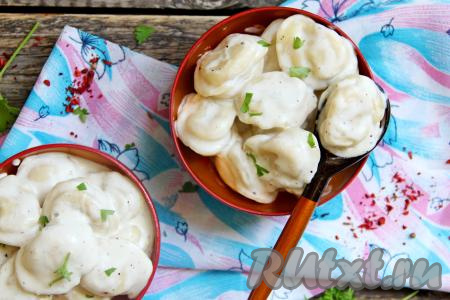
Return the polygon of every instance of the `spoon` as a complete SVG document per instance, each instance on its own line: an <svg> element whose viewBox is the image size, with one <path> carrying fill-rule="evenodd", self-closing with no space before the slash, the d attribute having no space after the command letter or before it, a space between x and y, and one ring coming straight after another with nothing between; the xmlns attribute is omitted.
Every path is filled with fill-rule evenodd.
<svg viewBox="0 0 450 300"><path fill-rule="evenodd" d="M386 104L385 113L380 125L383 129L377 142L374 147L364 154L359 156L347 158L339 157L331 153L322 146L319 138L318 140L321 153L321 157L316 174L310 183L306 186L302 195L295 206L288 221L285 226L274 247L282 256L285 262L289 252L292 248L296 247L308 223L311 218L323 191L327 185L332 176L346 168L360 161L369 155L372 150L380 143L388 127L390 116L390 104L389 99L386 99ZM257 300L267 299L272 289L266 285L264 281L263 282L250 293L249 298ZM273 251L266 263L272 260ZM282 271L281 269L278 273L279 275ZM317 132L314 133L319 136Z"/></svg>

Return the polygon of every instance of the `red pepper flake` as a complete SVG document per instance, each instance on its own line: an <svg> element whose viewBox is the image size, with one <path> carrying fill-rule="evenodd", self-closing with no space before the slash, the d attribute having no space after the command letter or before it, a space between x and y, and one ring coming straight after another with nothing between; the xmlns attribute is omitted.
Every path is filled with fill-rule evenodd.
<svg viewBox="0 0 450 300"><path fill-rule="evenodd" d="M112 64L112 62L107 60L102 60L102 62L106 65L111 66Z"/></svg>
<svg viewBox="0 0 450 300"><path fill-rule="evenodd" d="M387 203L386 208L388 214L393 210L393 206L389 204L388 205Z"/></svg>
<svg viewBox="0 0 450 300"><path fill-rule="evenodd" d="M408 156L411 161L413 159L413 155L411 151L408 151Z"/></svg>
<svg viewBox="0 0 450 300"><path fill-rule="evenodd" d="M346 216L347 221L348 220L351 220L351 217L350 216Z"/></svg>
<svg viewBox="0 0 450 300"><path fill-rule="evenodd" d="M386 221L385 217L380 217L377 222L378 226L380 226L384 225Z"/></svg>
<svg viewBox="0 0 450 300"><path fill-rule="evenodd" d="M0 58L0 70L3 69L3 68L6 63L6 61L2 58Z"/></svg>
<svg viewBox="0 0 450 300"><path fill-rule="evenodd" d="M338 240L339 240L339 236L337 235L335 235L335 239Z"/></svg>
<svg viewBox="0 0 450 300"><path fill-rule="evenodd" d="M403 211L403 213L402 214L406 216L407 215L409 215L409 211Z"/></svg>
<svg viewBox="0 0 450 300"><path fill-rule="evenodd" d="M446 164L450 164L450 160L449 158L446 162Z"/></svg>
<svg viewBox="0 0 450 300"><path fill-rule="evenodd" d="M46 78L43 82L45 85L49 87L51 84L49 80L47 79Z"/></svg>
<svg viewBox="0 0 450 300"><path fill-rule="evenodd" d="M364 222L357 227L361 229L371 230L375 229L373 222L374 221L369 220L368 218L364 218Z"/></svg>
<svg viewBox="0 0 450 300"><path fill-rule="evenodd" d="M353 233L353 237L356 238L358 238L358 235L355 233Z"/></svg>
<svg viewBox="0 0 450 300"><path fill-rule="evenodd" d="M99 57L97 56L95 57L92 58L92 60L91 58L89 62L92 64L96 64L99 60Z"/></svg>
<svg viewBox="0 0 450 300"><path fill-rule="evenodd" d="M405 181L405 179L404 178L400 176L398 172L396 172L393 177L393 180L397 183L401 183Z"/></svg>
<svg viewBox="0 0 450 300"><path fill-rule="evenodd" d="M70 132L70 135L73 136L74 134L74 132Z"/></svg>
<svg viewBox="0 0 450 300"><path fill-rule="evenodd" d="M11 69L15 69L17 66L17 64L16 64L12 66Z"/></svg>
<svg viewBox="0 0 450 300"><path fill-rule="evenodd" d="M104 96L101 94L100 95L99 94L97 98L100 99Z"/></svg>
<svg viewBox="0 0 450 300"><path fill-rule="evenodd" d="M410 200L406 199L405 201L404 210L407 210L410 204Z"/></svg>
<svg viewBox="0 0 450 300"><path fill-rule="evenodd" d="M86 74L88 71L88 70L89 69L85 68L82 70L81 71L82 74Z"/></svg>
<svg viewBox="0 0 450 300"><path fill-rule="evenodd" d="M76 77L80 77L81 75L81 74L80 70L76 67L75 66L74 75Z"/></svg>
<svg viewBox="0 0 450 300"><path fill-rule="evenodd" d="M372 200L370 206L375 206L376 202L375 200Z"/></svg>
<svg viewBox="0 0 450 300"><path fill-rule="evenodd" d="M407 226L406 225L402 225L402 229L405 230L407 229Z"/></svg>
<svg viewBox="0 0 450 300"><path fill-rule="evenodd" d="M413 239L416 237L416 234L414 233L412 233L408 236Z"/></svg>

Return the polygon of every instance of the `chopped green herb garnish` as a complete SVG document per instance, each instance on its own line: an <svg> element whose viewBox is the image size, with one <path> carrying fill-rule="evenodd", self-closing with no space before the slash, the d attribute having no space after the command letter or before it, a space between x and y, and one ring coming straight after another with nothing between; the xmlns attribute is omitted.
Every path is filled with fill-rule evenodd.
<svg viewBox="0 0 450 300"><path fill-rule="evenodd" d="M85 183L83 182L84 183L79 183L81 184L77 185L77 189L80 191L84 191L87 190L87 187Z"/></svg>
<svg viewBox="0 0 450 300"><path fill-rule="evenodd" d="M81 108L78 106L73 110L73 114L78 115L81 122L84 123L85 123L89 114L88 110L85 108Z"/></svg>
<svg viewBox="0 0 450 300"><path fill-rule="evenodd" d="M108 277L115 271L116 271L116 268L112 267L113 268L110 268L104 271L105 273Z"/></svg>
<svg viewBox="0 0 450 300"><path fill-rule="evenodd" d="M242 113L246 113L248 112L250 108L249 107L251 100L253 96L253 93L246 93L245 96L244 100L241 106L240 110Z"/></svg>
<svg viewBox="0 0 450 300"><path fill-rule="evenodd" d="M100 212L102 222L106 222L108 216L112 215L116 212L113 210L111 210L101 209Z"/></svg>
<svg viewBox="0 0 450 300"><path fill-rule="evenodd" d="M352 289L340 290L336 288L332 288L327 290L320 296L319 300L351 300L355 299L354 292Z"/></svg>
<svg viewBox="0 0 450 300"><path fill-rule="evenodd" d="M49 283L49 286L51 286L57 282L64 279L70 281L70 277L72 274L72 272L69 272L67 268L68 261L70 257L70 251L65 257L62 266L59 267L54 273L58 275L53 281Z"/></svg>
<svg viewBox="0 0 450 300"><path fill-rule="evenodd" d="M138 25L135 29L134 33L137 44L140 45L149 39L150 36L155 32L155 28L151 26L143 25Z"/></svg>
<svg viewBox="0 0 450 300"><path fill-rule="evenodd" d="M268 47L271 46L271 43L269 43L266 41L261 39L261 41L260 39L257 43L264 47Z"/></svg>
<svg viewBox="0 0 450 300"><path fill-rule="evenodd" d="M298 49L302 47L304 43L304 41L299 37L295 37L293 41L293 47L294 49Z"/></svg>
<svg viewBox="0 0 450 300"><path fill-rule="evenodd" d="M250 117L259 116L263 115L263 113L261 112L249 112Z"/></svg>
<svg viewBox="0 0 450 300"><path fill-rule="evenodd" d="M315 147L315 142L314 137L312 133L309 133L308 136L307 141L310 147L313 148Z"/></svg>
<svg viewBox="0 0 450 300"><path fill-rule="evenodd" d="M49 222L49 220L47 216L43 215L44 216L40 216L39 221L40 227L41 229L45 227L46 227L46 226Z"/></svg>
<svg viewBox="0 0 450 300"><path fill-rule="evenodd" d="M0 133L2 133L6 131L13 123L17 117L20 111L20 109L12 106L8 103L7 99L0 94Z"/></svg>
<svg viewBox="0 0 450 300"><path fill-rule="evenodd" d="M247 156L250 157L254 164L257 172L257 175L260 177L264 175L269 173L269 171L257 163L256 157L252 154L251 153L247 153Z"/></svg>
<svg viewBox="0 0 450 300"><path fill-rule="evenodd" d="M135 143L133 142L130 144L126 144L125 146L125 150L129 150L136 147Z"/></svg>
<svg viewBox="0 0 450 300"><path fill-rule="evenodd" d="M298 78L303 79L307 77L311 70L309 68L305 67L291 67L289 70L289 76L293 77L297 77Z"/></svg>
<svg viewBox="0 0 450 300"><path fill-rule="evenodd" d="M188 181L184 183L181 190L179 190L179 192L188 193L192 193L197 191L198 189L198 185L196 185L189 181Z"/></svg>

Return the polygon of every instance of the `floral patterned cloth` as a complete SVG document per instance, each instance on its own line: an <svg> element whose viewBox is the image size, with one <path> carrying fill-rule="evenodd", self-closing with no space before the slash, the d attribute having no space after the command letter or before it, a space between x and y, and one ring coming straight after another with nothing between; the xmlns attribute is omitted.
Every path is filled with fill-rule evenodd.
<svg viewBox="0 0 450 300"><path fill-rule="evenodd" d="M18 119L0 149L0 161L26 148L47 143L79 143L103 150L128 165L149 189L159 216L162 231L161 258L157 274L147 295L148 299L245 299L249 292L246 286L246 276L252 261L249 254L256 248L273 246L287 217L261 217L240 212L218 202L197 186L177 161L169 131L168 112L169 91L176 70L173 66L142 55L98 37L67 26L63 31L40 75ZM329 247L336 247L339 257L350 259L365 258L373 247L384 248L386 264L380 275L390 274L397 258L408 257L414 260L423 257L442 265L444 291L450 291L450 187L449 183L450 91L450 6L443 1L374 0L349 0L333 1L303 0L289 1L285 5L306 9L330 19L350 35L368 60L380 85L387 91L392 103L392 121L382 144L374 152L358 177L344 192L317 209L300 244L306 250L321 253ZM291 291L280 289L271 294L271 299L302 299L321 291L302 288Z"/></svg>

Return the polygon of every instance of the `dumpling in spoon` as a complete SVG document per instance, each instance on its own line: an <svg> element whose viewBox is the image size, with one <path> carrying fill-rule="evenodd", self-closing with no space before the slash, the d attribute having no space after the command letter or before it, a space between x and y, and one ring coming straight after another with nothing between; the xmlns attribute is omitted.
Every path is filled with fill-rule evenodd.
<svg viewBox="0 0 450 300"><path fill-rule="evenodd" d="M262 38L252 35L235 33L229 35L213 50L207 52L198 60L194 75L194 85L196 92L205 97L228 98L237 95L245 84L254 77L262 73L264 64L264 57L269 49L258 43Z"/></svg>
<svg viewBox="0 0 450 300"><path fill-rule="evenodd" d="M242 139L235 131L232 140L225 150L215 157L215 165L219 174L227 185L240 194L257 202L264 203L270 203L274 201L277 195L277 192L275 187L262 181L261 178L267 174L267 170L262 165L258 165L251 155L249 155L243 150Z"/></svg>
<svg viewBox="0 0 450 300"><path fill-rule="evenodd" d="M317 99L313 92L302 80L290 76L283 72L269 72L263 74L256 78L246 85L240 97L235 98L235 108L238 113L239 120L244 123L257 126L262 129L281 128L298 127L305 122L308 116L317 106Z"/></svg>
<svg viewBox="0 0 450 300"><path fill-rule="evenodd" d="M325 149L338 156L343 157L353 157L361 155L371 150L376 144L383 129L381 125L386 106L386 96L369 77L358 75L348 77L341 81L329 87L321 96L320 102L323 107L320 112L317 127L321 143Z"/></svg>
<svg viewBox="0 0 450 300"><path fill-rule="evenodd" d="M309 183L315 175L320 159L320 150L315 136L310 132L296 127L277 132L261 134L250 137L244 144L244 150L253 157L255 164L263 166L267 170L264 175L259 178L267 184L270 184L281 190L285 190L296 195L301 195L305 185Z"/></svg>
<svg viewBox="0 0 450 300"><path fill-rule="evenodd" d="M261 36L264 42L259 42L263 45L268 47L268 51L265 57L264 62L264 67L263 71L266 72L277 71L281 70L279 65L278 60L276 49L276 35L279 28L284 19L277 19L270 23L270 24L264 31Z"/></svg>
<svg viewBox="0 0 450 300"><path fill-rule="evenodd" d="M358 62L352 44L346 39L338 34L333 30L327 28L320 24L315 23L312 19L301 15L293 15L283 21L277 33L277 40L276 44L279 63L283 71L288 73L292 76L297 76L304 79L306 83L315 90L320 90L326 88L329 84L346 76L358 73Z"/></svg>
<svg viewBox="0 0 450 300"><path fill-rule="evenodd" d="M0 242L12 246L21 246L34 237L39 229L39 219L41 210L35 189L15 175L10 175L0 179Z"/></svg>
<svg viewBox="0 0 450 300"><path fill-rule="evenodd" d="M231 137L231 128L236 115L233 105L233 101L229 99L217 99L205 98L197 94L188 94L183 100L179 107L177 119L175 122L175 128L177 136L181 139L183 143L197 153L204 156L210 156L218 154L228 143Z"/></svg>

